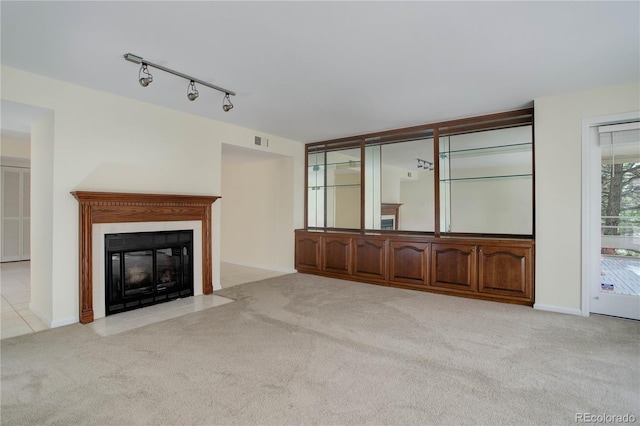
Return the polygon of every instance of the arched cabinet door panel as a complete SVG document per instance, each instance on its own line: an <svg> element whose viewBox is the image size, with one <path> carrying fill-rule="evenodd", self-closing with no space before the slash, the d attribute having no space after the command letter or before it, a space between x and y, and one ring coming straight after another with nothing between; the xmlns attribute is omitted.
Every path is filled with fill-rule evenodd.
<svg viewBox="0 0 640 426"><path fill-rule="evenodd" d="M393 240L389 242L389 282L395 284L406 285L406 284L424 287L428 285L429 279L428 269L429 265L429 243L423 243L407 241L395 241Z"/></svg>
<svg viewBox="0 0 640 426"><path fill-rule="evenodd" d="M384 239L366 238L354 238L353 243L353 264L352 275L358 277L366 278L371 280L384 282L386 279L386 242Z"/></svg>
<svg viewBox="0 0 640 426"><path fill-rule="evenodd" d="M348 275L350 271L351 238L327 236L323 238L322 247L322 259L323 271L331 273Z"/></svg>
<svg viewBox="0 0 640 426"><path fill-rule="evenodd" d="M303 234L296 234L295 253L295 266L297 270L310 272L311 271L321 271L321 236L305 233Z"/></svg>
<svg viewBox="0 0 640 426"><path fill-rule="evenodd" d="M533 270L532 265L532 247L517 247L501 246L497 247L487 246L479 246L478 259L479 265L478 291L483 293L532 299Z"/></svg>
<svg viewBox="0 0 640 426"><path fill-rule="evenodd" d="M440 243L433 243L431 251L431 286L466 291L476 291L477 287L476 249L476 245Z"/></svg>

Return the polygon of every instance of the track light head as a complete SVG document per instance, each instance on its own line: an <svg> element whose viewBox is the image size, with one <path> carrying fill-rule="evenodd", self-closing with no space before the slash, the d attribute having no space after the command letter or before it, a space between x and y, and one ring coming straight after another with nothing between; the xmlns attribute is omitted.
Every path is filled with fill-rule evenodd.
<svg viewBox="0 0 640 426"><path fill-rule="evenodd" d="M147 68L147 65L143 63L139 72L139 82L141 86L146 87L151 83L153 82L153 77L150 73Z"/></svg>
<svg viewBox="0 0 640 426"><path fill-rule="evenodd" d="M140 78L139 80L139 84L140 82L141 86L146 87L153 81L153 78L151 77L148 77L144 78Z"/></svg>
<svg viewBox="0 0 640 426"><path fill-rule="evenodd" d="M230 98L230 94L228 93L226 93L224 98L223 101L223 111L226 112L230 111L234 106L231 101Z"/></svg>
<svg viewBox="0 0 640 426"><path fill-rule="evenodd" d="M194 81L190 81L190 83L188 87L187 96L190 101L193 101L198 98L199 94L199 93L195 86L195 82Z"/></svg>

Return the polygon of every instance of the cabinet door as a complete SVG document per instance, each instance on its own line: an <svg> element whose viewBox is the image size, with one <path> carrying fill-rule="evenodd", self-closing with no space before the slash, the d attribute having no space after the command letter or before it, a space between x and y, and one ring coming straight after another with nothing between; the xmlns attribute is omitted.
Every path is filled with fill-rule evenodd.
<svg viewBox="0 0 640 426"><path fill-rule="evenodd" d="M322 253L323 269L326 272L342 274L348 275L350 271L350 263L351 239L343 237L323 237L322 247L323 247Z"/></svg>
<svg viewBox="0 0 640 426"><path fill-rule="evenodd" d="M321 271L321 236L309 234L301 233L296 235L295 250L295 268L302 271Z"/></svg>
<svg viewBox="0 0 640 426"><path fill-rule="evenodd" d="M428 269L429 247L428 243L407 242L399 241L390 241L389 246L390 248L389 283L408 284L423 286L428 285Z"/></svg>
<svg viewBox="0 0 640 426"><path fill-rule="evenodd" d="M479 292L483 293L524 298L528 300L532 299L533 270L532 265L532 247L503 247L479 246Z"/></svg>
<svg viewBox="0 0 640 426"><path fill-rule="evenodd" d="M359 277L366 278L373 281L386 281L386 241L382 239L362 238L355 238L353 244L353 260L352 275Z"/></svg>
<svg viewBox="0 0 640 426"><path fill-rule="evenodd" d="M437 244L433 242L431 252L431 286L468 291L476 291L477 287L477 279L476 246L472 245L441 243Z"/></svg>

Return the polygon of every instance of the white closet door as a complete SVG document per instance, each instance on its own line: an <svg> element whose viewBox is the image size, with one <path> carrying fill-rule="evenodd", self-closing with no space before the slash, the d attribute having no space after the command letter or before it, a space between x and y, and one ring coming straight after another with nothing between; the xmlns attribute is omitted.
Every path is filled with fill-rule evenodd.
<svg viewBox="0 0 640 426"><path fill-rule="evenodd" d="M22 241L21 260L30 260L30 169L22 169Z"/></svg>
<svg viewBox="0 0 640 426"><path fill-rule="evenodd" d="M29 221L30 209L30 169L3 166L1 176L1 198L2 202L0 210L1 214L1 227L0 261L4 262L30 259L30 225Z"/></svg>
<svg viewBox="0 0 640 426"><path fill-rule="evenodd" d="M11 261L20 260L21 250L21 235L20 231L21 223L21 208L20 203L21 195L21 168L2 167L2 257L1 261Z"/></svg>

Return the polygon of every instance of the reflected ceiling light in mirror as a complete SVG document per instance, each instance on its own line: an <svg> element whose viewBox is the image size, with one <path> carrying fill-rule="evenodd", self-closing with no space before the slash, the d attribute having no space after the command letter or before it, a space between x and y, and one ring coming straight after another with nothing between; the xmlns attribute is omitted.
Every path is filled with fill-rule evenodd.
<svg viewBox="0 0 640 426"><path fill-rule="evenodd" d="M430 171L432 171L434 170L434 166L432 162L418 158L417 159L417 167L418 169L422 169Z"/></svg>

